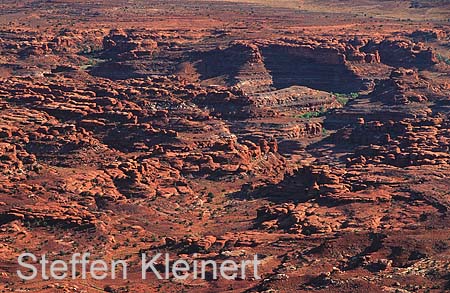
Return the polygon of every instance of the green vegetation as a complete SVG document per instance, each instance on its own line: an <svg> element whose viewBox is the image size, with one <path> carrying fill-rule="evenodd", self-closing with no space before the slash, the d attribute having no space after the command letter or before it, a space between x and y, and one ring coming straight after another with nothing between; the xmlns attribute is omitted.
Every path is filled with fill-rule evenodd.
<svg viewBox="0 0 450 293"><path fill-rule="evenodd" d="M101 56L97 53L100 53L103 49L102 47L94 44L87 44L89 45L84 45L78 53L78 54L87 58L89 59L84 63L80 65L80 69L85 70L86 70L99 64L105 62L109 61L109 60L102 59L98 57Z"/></svg>
<svg viewBox="0 0 450 293"><path fill-rule="evenodd" d="M295 117L299 118L308 119L324 116L328 109L321 107L320 110L314 111L312 111L306 112Z"/></svg>
<svg viewBox="0 0 450 293"><path fill-rule="evenodd" d="M446 63L448 65L450 65L450 58L444 56L440 54L437 54L437 57L438 61Z"/></svg>
<svg viewBox="0 0 450 293"><path fill-rule="evenodd" d="M344 106L351 100L356 99L359 95L360 94L355 92L353 93L346 94L338 93L331 93L342 106ZM295 116L298 118L309 119L324 116L327 112L329 110L323 107L319 110L315 111L311 111Z"/></svg>
<svg viewBox="0 0 450 293"><path fill-rule="evenodd" d="M343 106L344 106L348 103L349 99L348 97L336 97L337 101Z"/></svg>
<svg viewBox="0 0 450 293"><path fill-rule="evenodd" d="M103 48L100 46L96 46L98 45L90 44L92 45L87 45L83 46L79 52L77 53L80 55L85 55L92 54L100 52Z"/></svg>
<svg viewBox="0 0 450 293"><path fill-rule="evenodd" d="M81 70L86 70L95 66L101 63L107 62L108 60L101 59L95 58L89 58L86 63L82 64L80 67Z"/></svg>
<svg viewBox="0 0 450 293"><path fill-rule="evenodd" d="M302 114L298 116L298 118L302 118L309 119L322 116L325 113L321 111L309 111L311 112L307 112Z"/></svg>
<svg viewBox="0 0 450 293"><path fill-rule="evenodd" d="M86 63L82 64L79 69L86 70L94 66L98 63L94 58L89 58Z"/></svg>
<svg viewBox="0 0 450 293"><path fill-rule="evenodd" d="M337 101L343 106L345 106L350 100L358 98L359 94L359 93L354 92L352 93L347 94L335 93L331 93L332 95L336 97Z"/></svg>

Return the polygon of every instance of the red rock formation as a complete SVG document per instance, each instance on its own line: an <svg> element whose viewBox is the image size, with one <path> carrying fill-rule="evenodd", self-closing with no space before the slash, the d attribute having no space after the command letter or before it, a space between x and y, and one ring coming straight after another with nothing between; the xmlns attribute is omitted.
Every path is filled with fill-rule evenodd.
<svg viewBox="0 0 450 293"><path fill-rule="evenodd" d="M264 5L215 1L130 1L117 0L101 3L62 1L3 1L0 5L0 267L0 291L73 292L107 291L114 292L194 291L199 292L279 292L327 291L331 292L440 291L448 290L449 209L449 91L445 16L447 5L423 1L411 8L402 1L348 1L329 0L317 7L318 1L302 1L301 6L265 0ZM16 274L18 254L23 251L45 254L51 259L68 259L71 253L89 251L95 258L126 259L130 265L129 280L21 281ZM241 261L258 255L262 279L212 280L208 270L206 280L174 280L162 282L150 275L142 281L134 269L144 251L149 254L169 252L171 265L178 258L193 260ZM165 266L161 260L156 267L162 274ZM337 9L328 14L329 6Z"/></svg>

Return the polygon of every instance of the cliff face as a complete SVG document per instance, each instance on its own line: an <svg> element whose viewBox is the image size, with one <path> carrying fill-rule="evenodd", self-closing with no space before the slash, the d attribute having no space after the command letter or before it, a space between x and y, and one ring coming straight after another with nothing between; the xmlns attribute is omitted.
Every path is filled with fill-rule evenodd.
<svg viewBox="0 0 450 293"><path fill-rule="evenodd" d="M244 41L236 42L225 49L219 49L208 52L198 65L201 75L200 79L210 79L214 77L226 76L226 84L237 85L249 92L267 90L268 85L280 89L295 85L307 86L315 89L336 92L355 92L366 89L368 84L374 79L372 72L365 72L361 64L371 64L378 65L383 71L384 66L426 68L432 66L437 63L436 55L422 44L403 39L382 39L358 38L348 39L304 38L282 38L278 41L260 40L253 42Z"/></svg>
<svg viewBox="0 0 450 293"><path fill-rule="evenodd" d="M345 65L345 56L339 53L337 49L316 48L305 46L270 45L262 49L266 66L273 78L273 86L279 89L288 87L294 85L303 85L315 89L333 92L356 92L360 90L362 86L362 79L360 78Z"/></svg>
<svg viewBox="0 0 450 293"><path fill-rule="evenodd" d="M228 47L224 49L216 49L202 54L198 57L200 60L196 62L195 66L199 74L201 80L210 80L212 83L218 79L228 85L235 85L247 92L252 92L268 90L272 84L272 79L265 67L259 48L255 45L247 42L238 41L233 43Z"/></svg>
<svg viewBox="0 0 450 293"><path fill-rule="evenodd" d="M384 39L386 40L368 42L361 50L364 52L373 53L378 53L380 57L380 62L396 67L406 67L411 68L413 67L421 69L427 68L437 63L438 63L435 53L429 48L425 47L423 43L414 43L413 41L405 39Z"/></svg>
<svg viewBox="0 0 450 293"><path fill-rule="evenodd" d="M277 41L262 40L255 42L242 41L236 42L225 49L218 49L206 53L197 66L202 81L219 77L225 78L225 82L230 85L236 85L249 93L267 91L272 87L280 89L295 85L301 85L320 90L339 92L356 92L362 88L364 79L356 74L347 63L347 58L355 63L374 63L379 62L379 55L370 53L366 54L361 52L355 53L355 48L345 48L345 43L339 43L335 44L326 39L321 40L309 39L284 39Z"/></svg>

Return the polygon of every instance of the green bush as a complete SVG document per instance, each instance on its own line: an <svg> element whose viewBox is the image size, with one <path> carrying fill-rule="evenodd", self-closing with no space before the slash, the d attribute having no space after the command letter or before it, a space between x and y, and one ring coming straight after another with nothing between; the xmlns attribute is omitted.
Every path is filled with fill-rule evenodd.
<svg viewBox="0 0 450 293"><path fill-rule="evenodd" d="M444 56L440 54L435 55L437 56L438 61L446 63L448 65L450 65L450 58Z"/></svg>
<svg viewBox="0 0 450 293"><path fill-rule="evenodd" d="M358 98L359 97L359 93L353 92L352 93L346 94L336 93L332 93L332 95L334 95L339 103L343 106L345 106L348 102L349 100Z"/></svg>
<svg viewBox="0 0 450 293"><path fill-rule="evenodd" d="M299 118L304 118L308 119L322 116L324 112L318 111L310 111L312 112L307 112L300 115L299 114Z"/></svg>

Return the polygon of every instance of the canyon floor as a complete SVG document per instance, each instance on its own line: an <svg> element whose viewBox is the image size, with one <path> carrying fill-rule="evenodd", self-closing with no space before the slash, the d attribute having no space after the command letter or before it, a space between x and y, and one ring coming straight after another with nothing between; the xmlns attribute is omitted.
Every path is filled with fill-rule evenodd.
<svg viewBox="0 0 450 293"><path fill-rule="evenodd" d="M450 0L377 1L253 0L198 1L115 0L109 1L61 0L53 1L0 1L0 292L408 292L449 292L450 282ZM129 280L44 280L22 281L16 273L18 256L24 251L66 261L74 253L92 252L94 259L125 259L137 265L142 253L169 252L173 259L236 261L258 254L262 279L216 280L209 273L206 280L158 280L154 275L143 281L139 265L129 270Z"/></svg>

